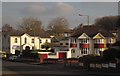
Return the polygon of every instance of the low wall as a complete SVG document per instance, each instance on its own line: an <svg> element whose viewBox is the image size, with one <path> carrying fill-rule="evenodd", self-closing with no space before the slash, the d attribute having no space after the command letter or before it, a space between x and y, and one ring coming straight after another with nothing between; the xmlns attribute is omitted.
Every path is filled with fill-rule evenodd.
<svg viewBox="0 0 120 76"><path fill-rule="evenodd" d="M71 64L76 63L78 63L79 60L77 59L65 59L53 58L47 58L49 59L44 59L44 63L63 63L63 64L67 63Z"/></svg>
<svg viewBox="0 0 120 76"><path fill-rule="evenodd" d="M53 58L54 59L59 57L56 55L48 55L48 58Z"/></svg>
<svg viewBox="0 0 120 76"><path fill-rule="evenodd" d="M95 62L97 63L93 63L89 62L91 63L79 62L79 67L84 68L90 70L98 71L111 72L119 72L120 70L120 64L112 63L113 62L105 63L99 63Z"/></svg>

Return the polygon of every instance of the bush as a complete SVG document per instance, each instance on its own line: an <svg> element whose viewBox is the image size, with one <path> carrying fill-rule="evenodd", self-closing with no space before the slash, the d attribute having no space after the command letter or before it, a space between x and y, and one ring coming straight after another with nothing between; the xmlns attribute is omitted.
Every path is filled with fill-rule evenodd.
<svg viewBox="0 0 120 76"><path fill-rule="evenodd" d="M119 51L114 48L110 48L108 49L103 52L103 56L102 57L103 61L108 61L106 62L115 61L116 56L117 58L117 52Z"/></svg>
<svg viewBox="0 0 120 76"><path fill-rule="evenodd" d="M20 55L20 51L19 50L15 50L15 55L18 55L16 56Z"/></svg>
<svg viewBox="0 0 120 76"><path fill-rule="evenodd" d="M90 55L86 55L84 56L79 58L79 61L82 62L101 62L101 57L99 56Z"/></svg>

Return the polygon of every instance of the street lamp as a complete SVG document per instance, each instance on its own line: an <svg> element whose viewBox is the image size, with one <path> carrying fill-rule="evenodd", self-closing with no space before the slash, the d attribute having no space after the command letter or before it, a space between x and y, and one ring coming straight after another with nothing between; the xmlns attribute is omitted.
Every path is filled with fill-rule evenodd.
<svg viewBox="0 0 120 76"><path fill-rule="evenodd" d="M87 22L89 26L89 15L85 15L79 14L79 16L86 16L87 18Z"/></svg>

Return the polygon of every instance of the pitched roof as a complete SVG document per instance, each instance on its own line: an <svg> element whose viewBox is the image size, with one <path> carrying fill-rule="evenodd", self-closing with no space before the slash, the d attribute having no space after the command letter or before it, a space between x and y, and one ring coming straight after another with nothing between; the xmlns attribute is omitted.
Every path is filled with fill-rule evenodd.
<svg viewBox="0 0 120 76"><path fill-rule="evenodd" d="M85 33L90 37L94 37L97 33L101 33L104 37L114 37L114 35L108 31L98 26L93 25L89 25L89 27L87 24L86 26L80 27L71 34L71 37L79 37L79 36L83 34L81 33Z"/></svg>
<svg viewBox="0 0 120 76"><path fill-rule="evenodd" d="M11 33L10 36L21 36L26 33L31 36L38 36L42 38L50 38L50 36L47 32L43 31L39 32L41 33L28 32L14 31L16 32Z"/></svg>

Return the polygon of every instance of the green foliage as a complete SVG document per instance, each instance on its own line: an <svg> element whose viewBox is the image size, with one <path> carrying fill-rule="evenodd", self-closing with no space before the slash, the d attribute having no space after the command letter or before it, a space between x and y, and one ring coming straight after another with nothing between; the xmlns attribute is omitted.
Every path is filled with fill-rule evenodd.
<svg viewBox="0 0 120 76"><path fill-rule="evenodd" d="M41 48L46 49L47 52L50 47L51 47L51 43L45 42L42 46L41 44Z"/></svg>
<svg viewBox="0 0 120 76"><path fill-rule="evenodd" d="M47 42L45 43L42 45L41 44L41 48L46 49L47 52L50 47L50 43Z"/></svg>
<svg viewBox="0 0 120 76"><path fill-rule="evenodd" d="M103 52L103 57L102 57L104 61L115 61L116 58L120 58L120 50L115 48L110 48L106 50Z"/></svg>
<svg viewBox="0 0 120 76"><path fill-rule="evenodd" d="M79 58L79 61L82 62L100 62L101 61L101 57L100 56L90 55L86 55L84 56Z"/></svg>
<svg viewBox="0 0 120 76"><path fill-rule="evenodd" d="M15 50L15 55L20 55L20 51L19 50Z"/></svg>
<svg viewBox="0 0 120 76"><path fill-rule="evenodd" d="M42 48L48 49L51 48L47 45L41 45Z"/></svg>
<svg viewBox="0 0 120 76"><path fill-rule="evenodd" d="M120 16L104 16L106 17L97 18L95 21L95 25L100 26L106 29L107 30L114 30L119 27L120 27L119 24L118 20L120 19Z"/></svg>
<svg viewBox="0 0 120 76"><path fill-rule="evenodd" d="M30 57L31 51L32 50L23 50L22 55L24 57Z"/></svg>
<svg viewBox="0 0 120 76"><path fill-rule="evenodd" d="M32 53L32 50L23 50L22 55L23 57L34 58L38 58L38 53Z"/></svg>

